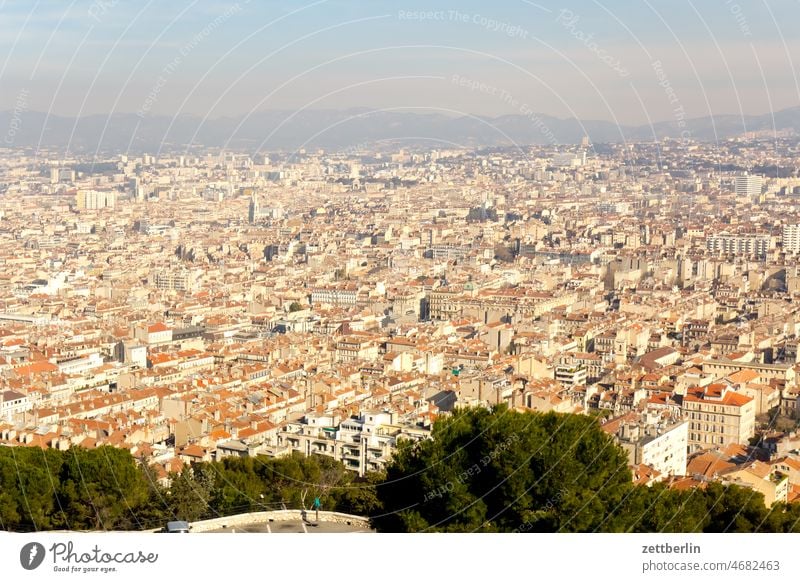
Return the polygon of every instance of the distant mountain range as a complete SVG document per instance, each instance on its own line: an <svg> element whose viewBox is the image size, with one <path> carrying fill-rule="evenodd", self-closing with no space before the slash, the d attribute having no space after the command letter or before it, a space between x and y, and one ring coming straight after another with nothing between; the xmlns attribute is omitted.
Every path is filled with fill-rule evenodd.
<svg viewBox="0 0 800 582"><path fill-rule="evenodd" d="M676 120L641 126L617 125L609 121L562 119L542 114L508 115L497 117L449 117L444 115L407 112L390 112L364 109L300 111L262 111L246 116L209 119L188 115L175 117L128 114L94 115L77 118L55 116L33 111L0 111L0 146L55 148L75 152L133 152L180 151L191 147L226 147L230 149L288 151L303 148L352 149L423 145L440 148L538 144L575 144L587 135L593 143L650 141L666 137L680 138L683 134L702 141L715 141L755 131L792 131L800 135L800 106L769 114L740 116L725 115L687 119L681 128Z"/></svg>

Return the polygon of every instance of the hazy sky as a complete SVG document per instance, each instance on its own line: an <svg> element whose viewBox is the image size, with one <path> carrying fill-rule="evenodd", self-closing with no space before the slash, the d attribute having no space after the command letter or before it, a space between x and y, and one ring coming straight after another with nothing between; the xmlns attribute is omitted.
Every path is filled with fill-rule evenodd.
<svg viewBox="0 0 800 582"><path fill-rule="evenodd" d="M447 1L321 0L314 2L275 0L224 2L197 0L60 0L0 0L0 110L21 107L64 115L127 112L143 115L189 113L213 118L266 109L395 108L490 115L517 114L523 105L542 113L636 124L718 113L765 113L800 104L800 3L787 0L619 0L555 2L518 0Z"/></svg>

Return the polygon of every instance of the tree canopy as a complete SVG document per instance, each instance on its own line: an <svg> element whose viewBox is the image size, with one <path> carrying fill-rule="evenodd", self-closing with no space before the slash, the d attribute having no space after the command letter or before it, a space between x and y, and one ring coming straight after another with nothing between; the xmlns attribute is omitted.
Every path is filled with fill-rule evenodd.
<svg viewBox="0 0 800 582"><path fill-rule="evenodd" d="M322 509L343 511L360 515L372 515L378 508L375 484L381 480L381 474L372 474L362 480L338 461L322 456L304 457L298 454L280 458L229 458L219 462L194 464L171 476L167 487L160 484L154 470L145 463L138 463L127 450L105 446L94 449L72 448L66 451L46 450L36 447L0 447L0 528L10 531L32 531L62 529L79 530L137 530L157 528L174 519L191 521L241 513L282 508L308 508L315 498L320 497Z"/></svg>
<svg viewBox="0 0 800 582"><path fill-rule="evenodd" d="M0 447L0 528L11 531L154 529L174 519L190 521L261 510L310 508L317 497L322 509L368 516L380 532L800 532L800 504L778 504L766 509L762 495L746 488L716 483L682 492L659 483L649 487L633 485L626 454L592 417L550 413L514 412L501 405L491 410L480 408L462 409L436 422L431 440L402 443L384 473L371 473L362 479L339 462L325 456L231 457L218 462L193 464L170 476L168 487L159 483L153 468L134 459L127 450L104 446L94 449L44 450L37 447Z"/></svg>
<svg viewBox="0 0 800 582"><path fill-rule="evenodd" d="M460 410L434 424L432 440L402 446L387 468L386 478L377 488L382 514L373 521L380 531L405 532L492 532L733 532L798 531L799 507L779 504L767 509L762 494L744 488L711 483L704 489L676 490L659 483L651 487L633 485L626 454L589 416L511 411L500 405L491 410L473 408Z"/></svg>
<svg viewBox="0 0 800 582"><path fill-rule="evenodd" d="M375 521L380 529L395 531L512 531L523 526L528 531L583 531L601 528L615 530L617 519L606 511L621 504L630 487L631 478L625 455L590 417L552 414L519 414L500 407L491 411L479 408L462 410L434 425L433 440L401 447L388 467L386 480L378 489L385 516Z"/></svg>

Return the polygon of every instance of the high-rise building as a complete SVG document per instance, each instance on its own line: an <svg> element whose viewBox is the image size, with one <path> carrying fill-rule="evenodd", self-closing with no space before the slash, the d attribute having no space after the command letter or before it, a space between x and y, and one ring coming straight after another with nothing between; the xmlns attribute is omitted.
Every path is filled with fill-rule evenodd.
<svg viewBox="0 0 800 582"><path fill-rule="evenodd" d="M745 175L735 177L735 192L737 196L748 197L753 197L761 194L763 180L761 176Z"/></svg>
<svg viewBox="0 0 800 582"><path fill-rule="evenodd" d="M787 252L795 254L800 253L800 224L793 224L791 225L784 225L782 232L782 244L784 252Z"/></svg>
<svg viewBox="0 0 800 582"><path fill-rule="evenodd" d="M248 220L250 224L255 224L267 220L279 219L283 214L283 210L279 207L266 207L262 208L258 200L258 196L254 194L251 198L248 210Z"/></svg>
<svg viewBox="0 0 800 582"><path fill-rule="evenodd" d="M114 208L116 203L116 192L112 190L78 190L76 197L76 205L78 209L84 209L93 210L107 208Z"/></svg>
<svg viewBox="0 0 800 582"><path fill-rule="evenodd" d="M585 154L576 154L569 152L564 153L559 153L554 155L552 165L558 167L579 167L585 163Z"/></svg>
<svg viewBox="0 0 800 582"><path fill-rule="evenodd" d="M226 189L219 187L211 186L207 186L203 192L203 199L208 201L217 202L221 202L224 200L226 193Z"/></svg>
<svg viewBox="0 0 800 582"><path fill-rule="evenodd" d="M254 224L256 222L256 218L259 214L260 205L255 194L251 198L249 205L248 216L248 220L250 224Z"/></svg>

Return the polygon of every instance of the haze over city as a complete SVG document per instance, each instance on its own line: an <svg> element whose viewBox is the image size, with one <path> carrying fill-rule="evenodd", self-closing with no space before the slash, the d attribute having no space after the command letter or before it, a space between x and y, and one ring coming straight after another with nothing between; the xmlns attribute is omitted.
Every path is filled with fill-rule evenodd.
<svg viewBox="0 0 800 582"><path fill-rule="evenodd" d="M796 6L788 2L753 3L672 1L538 2L519 0L491 3L472 1L350 2L346 1L286 2L128 2L117 0L63 2L6 0L2 5L3 25L0 35L0 110L12 110L23 91L27 109L71 117L116 113L171 116L189 114L211 119L266 110L381 108L447 114L496 116L520 113L513 99L540 114L637 125L673 120L678 105L687 118L724 114L739 115L763 114L798 105L800 93L796 71L800 44L793 16ZM453 76L482 82L484 89L463 86Z"/></svg>

